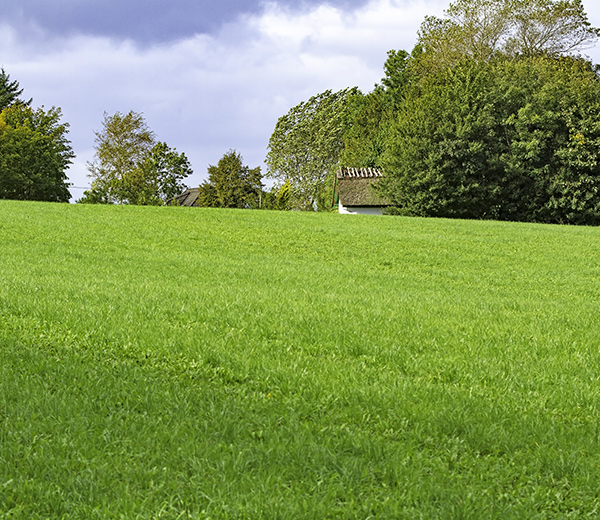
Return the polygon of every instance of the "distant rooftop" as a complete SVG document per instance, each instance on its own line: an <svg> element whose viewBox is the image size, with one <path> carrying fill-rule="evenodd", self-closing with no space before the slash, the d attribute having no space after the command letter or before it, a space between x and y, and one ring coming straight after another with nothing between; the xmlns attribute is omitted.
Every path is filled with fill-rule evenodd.
<svg viewBox="0 0 600 520"><path fill-rule="evenodd" d="M352 178L381 178L383 175L381 170L377 168L359 168L341 167L337 174L337 179Z"/></svg>
<svg viewBox="0 0 600 520"><path fill-rule="evenodd" d="M379 168L361 168L341 167L338 171L336 177L336 186L334 192L334 203L338 202L345 207L381 207L389 205L389 202L375 191L372 184L384 176L382 172Z"/></svg>
<svg viewBox="0 0 600 520"><path fill-rule="evenodd" d="M169 205L186 206L195 206L198 198L199 192L199 188L192 188L185 191L181 194L175 197L168 202Z"/></svg>

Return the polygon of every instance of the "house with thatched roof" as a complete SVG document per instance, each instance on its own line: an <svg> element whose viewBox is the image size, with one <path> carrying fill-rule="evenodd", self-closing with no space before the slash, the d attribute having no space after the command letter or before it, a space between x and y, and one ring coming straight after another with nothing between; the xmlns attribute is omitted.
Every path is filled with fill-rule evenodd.
<svg viewBox="0 0 600 520"><path fill-rule="evenodd" d="M383 209L391 204L379 195L378 195L374 188L374 183L382 177L382 171L376 168L354 168L342 167L336 174L334 191L333 196L333 203L338 205L339 209L339 213L350 214L364 214L379 215L383 214Z"/></svg>
<svg viewBox="0 0 600 520"><path fill-rule="evenodd" d="M196 207L198 206L197 201L199 194L199 188L192 188L185 191L179 195L171 199L167 203L167 205L181 206Z"/></svg>

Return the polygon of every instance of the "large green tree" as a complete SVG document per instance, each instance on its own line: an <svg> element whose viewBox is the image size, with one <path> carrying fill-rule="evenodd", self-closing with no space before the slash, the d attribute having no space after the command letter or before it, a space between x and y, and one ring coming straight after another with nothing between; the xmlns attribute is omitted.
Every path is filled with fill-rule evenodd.
<svg viewBox="0 0 600 520"><path fill-rule="evenodd" d="M552 222L600 223L600 167L597 160L600 150L598 116L600 112L600 82L590 63L582 59L539 56L515 60L503 57L487 62L469 59L428 78L406 101L399 113L387 144L384 160L385 178L378 185L406 213L414 215Z"/></svg>
<svg viewBox="0 0 600 520"><path fill-rule="evenodd" d="M68 124L60 121L62 115L60 109L53 107L49 110L31 108L32 99L26 101L21 98L23 91L18 82L11 79L4 69L0 67L0 198L10 199L66 202L70 199L66 171L75 155L67 138Z"/></svg>
<svg viewBox="0 0 600 520"><path fill-rule="evenodd" d="M208 180L201 185L197 205L207 207L234 208L247 208L256 209L261 208L263 192L262 178L260 166L252 169L244 165L242 156L234 150L229 150L219 161L217 165L208 167Z"/></svg>
<svg viewBox="0 0 600 520"><path fill-rule="evenodd" d="M478 60L490 60L499 53L515 56L528 56L545 55L555 57L576 53L594 44L599 34L599 30L591 26L580 0L455 0L445 12L446 18L426 17L419 31L419 44L424 48L426 58L422 62L425 68L437 70L466 58Z"/></svg>
<svg viewBox="0 0 600 520"><path fill-rule="evenodd" d="M92 180L92 192L103 193L107 201L119 203L128 202L129 185L128 180L130 176L135 175L139 166L147 157L155 143L155 136L148 126L142 114L131 111L125 114L118 112L111 116L105 112L102 123L103 127L101 131L95 131L95 141L96 149L94 161L88 164L89 175Z"/></svg>
<svg viewBox="0 0 600 520"><path fill-rule="evenodd" d="M333 173L339 163L344 145L343 137L351 121L353 111L352 99L360 93L357 88L349 88L337 92L327 91L310 98L308 101L300 103L279 119L269 141L266 163L268 168L267 177L274 179L281 185L288 183L291 189L291 203L296 209L311 210L317 207L326 207L330 200L331 181Z"/></svg>
<svg viewBox="0 0 600 520"><path fill-rule="evenodd" d="M131 111L126 114L116 113L111 116L104 114L103 129L95 134L96 151L94 161L88 164L89 173L92 180L92 189L85 192L79 203L121 203L145 205L162 205L186 189L182 181L193 172L186 155L170 148L163 142L156 142L154 134L141 114Z"/></svg>
<svg viewBox="0 0 600 520"><path fill-rule="evenodd" d="M61 109L52 107L49 111L42 108L34 109L22 103L14 103L0 112L0 198L7 199L66 202L70 199L66 171L74 156L70 141L67 138L68 124L61 122Z"/></svg>
<svg viewBox="0 0 600 520"><path fill-rule="evenodd" d="M344 162L357 166L381 166L384 171L384 180L378 184L387 197L395 202L402 212L411 215L509 219L548 222L597 223L600 214L597 158L600 154L600 144L597 137L600 92L597 72L592 64L579 56L579 52L596 41L599 30L591 26L579 0L455 0L446 11L446 18L427 17L421 28L418 44L411 54L401 51L390 51L384 67L387 75L372 93L355 100L352 123L345 134Z"/></svg>
<svg viewBox="0 0 600 520"><path fill-rule="evenodd" d="M192 169L186 155L168 147L166 143L158 142L132 172L126 177L123 185L124 195L129 203L141 205L163 205L184 191L187 187L182 181L193 173Z"/></svg>

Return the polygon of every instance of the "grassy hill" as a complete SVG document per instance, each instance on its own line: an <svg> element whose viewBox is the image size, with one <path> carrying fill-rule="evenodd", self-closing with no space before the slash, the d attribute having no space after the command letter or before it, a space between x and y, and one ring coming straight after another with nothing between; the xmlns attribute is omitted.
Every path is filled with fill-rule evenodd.
<svg viewBox="0 0 600 520"><path fill-rule="evenodd" d="M585 518L600 515L600 229L487 222L173 208L78 206L0 201L0 518L363 518Z"/></svg>

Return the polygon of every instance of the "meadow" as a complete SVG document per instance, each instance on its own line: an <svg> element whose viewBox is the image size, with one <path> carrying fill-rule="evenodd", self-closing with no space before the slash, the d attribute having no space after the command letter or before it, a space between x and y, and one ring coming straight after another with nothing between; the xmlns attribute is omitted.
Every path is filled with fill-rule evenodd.
<svg viewBox="0 0 600 520"><path fill-rule="evenodd" d="M495 222L185 208L117 207L0 201L0 519L365 519L594 518L600 516L600 229Z"/></svg>

